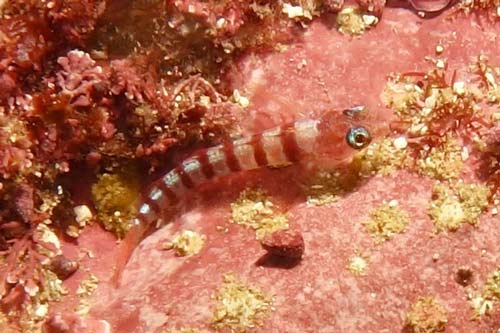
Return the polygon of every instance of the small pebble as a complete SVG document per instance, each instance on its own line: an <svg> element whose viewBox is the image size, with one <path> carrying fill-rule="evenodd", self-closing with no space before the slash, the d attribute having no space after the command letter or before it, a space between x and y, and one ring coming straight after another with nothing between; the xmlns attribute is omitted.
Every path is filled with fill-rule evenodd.
<svg viewBox="0 0 500 333"><path fill-rule="evenodd" d="M93 215L88 206L84 205L78 205L80 206L76 206L73 208L76 222L81 226L84 226L86 222L92 219Z"/></svg>
<svg viewBox="0 0 500 333"><path fill-rule="evenodd" d="M79 266L78 262L69 259L62 255L58 255L53 258L50 263L50 270L56 274L59 279L64 280L68 278L78 270Z"/></svg>
<svg viewBox="0 0 500 333"><path fill-rule="evenodd" d="M396 149L405 149L407 147L408 143L406 138L402 136L403 137L399 137L395 139L394 138L393 144Z"/></svg>
<svg viewBox="0 0 500 333"><path fill-rule="evenodd" d="M458 82L453 83L453 87L452 88L454 93L460 96L463 96L465 93L466 92L465 87L465 82L461 81L456 81Z"/></svg>
<svg viewBox="0 0 500 333"><path fill-rule="evenodd" d="M281 257L292 259L301 259L304 252L305 246L303 238L301 233L297 231L287 230L279 230L265 237L261 242L262 247L266 250L269 254Z"/></svg>

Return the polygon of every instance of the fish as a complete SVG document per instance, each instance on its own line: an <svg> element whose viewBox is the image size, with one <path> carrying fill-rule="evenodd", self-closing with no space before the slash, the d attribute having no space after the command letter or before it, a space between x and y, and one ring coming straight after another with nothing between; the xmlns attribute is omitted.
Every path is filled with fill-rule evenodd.
<svg viewBox="0 0 500 333"><path fill-rule="evenodd" d="M121 244L118 254L113 282L117 284L123 270L134 250L151 229L157 229L172 219L187 194L202 185L214 179L241 172L267 167L281 167L298 163L312 159L327 159L333 167L349 160L355 152L368 146L372 139L372 135L366 124L368 120L366 106L352 106L342 111L335 110L327 111L316 119L304 119L271 128L257 134L246 136L195 152L154 182L140 203L136 217L132 220L130 229Z"/></svg>

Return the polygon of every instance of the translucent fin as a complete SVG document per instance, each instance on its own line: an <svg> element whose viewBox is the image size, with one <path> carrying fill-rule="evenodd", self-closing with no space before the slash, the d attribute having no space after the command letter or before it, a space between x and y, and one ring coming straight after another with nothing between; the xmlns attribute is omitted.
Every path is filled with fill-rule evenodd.
<svg viewBox="0 0 500 333"><path fill-rule="evenodd" d="M118 246L118 249L115 258L115 270L111 279L111 283L116 287L120 286L119 285L120 279L124 269L130 258L134 250L145 236L148 229L146 225L142 224L138 224L133 226L127 233L125 237Z"/></svg>

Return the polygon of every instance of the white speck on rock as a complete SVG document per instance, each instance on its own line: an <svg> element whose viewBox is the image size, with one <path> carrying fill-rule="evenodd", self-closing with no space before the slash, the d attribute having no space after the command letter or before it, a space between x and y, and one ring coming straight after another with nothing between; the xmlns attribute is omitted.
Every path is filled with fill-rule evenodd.
<svg viewBox="0 0 500 333"><path fill-rule="evenodd" d="M226 23L226 22L225 18L221 17L223 18L219 18L216 22L216 28L219 29L223 28Z"/></svg>
<svg viewBox="0 0 500 333"><path fill-rule="evenodd" d="M401 150L406 148L408 144L407 139L404 137L402 136L395 139L394 138L393 144L396 149L401 149Z"/></svg>
<svg viewBox="0 0 500 333"><path fill-rule="evenodd" d="M465 82L461 81L458 81L453 84L453 92L460 96L464 95L465 93Z"/></svg>
<svg viewBox="0 0 500 333"><path fill-rule="evenodd" d="M444 69L446 65L445 61L441 59L438 59L436 62L436 67L440 69Z"/></svg>
<svg viewBox="0 0 500 333"><path fill-rule="evenodd" d="M48 305L44 303L45 304L41 304L36 307L35 313L34 313L36 317L40 318L44 318L48 313Z"/></svg>
<svg viewBox="0 0 500 333"><path fill-rule="evenodd" d="M390 207L395 207L399 205L398 201L394 199L392 200L390 200L388 204Z"/></svg>
<svg viewBox="0 0 500 333"><path fill-rule="evenodd" d="M468 147L467 149L467 147L463 147L462 151L461 152L461 157L462 161L466 161L469 157Z"/></svg>
<svg viewBox="0 0 500 333"><path fill-rule="evenodd" d="M239 90L235 89L234 91L233 89L233 96L232 96L235 102L239 104L240 106L244 108L248 107L250 103L248 98L240 94Z"/></svg>
<svg viewBox="0 0 500 333"><path fill-rule="evenodd" d="M377 17L373 15L369 15L367 14L362 16L363 23L367 26L369 26L376 25L378 22L379 21Z"/></svg>

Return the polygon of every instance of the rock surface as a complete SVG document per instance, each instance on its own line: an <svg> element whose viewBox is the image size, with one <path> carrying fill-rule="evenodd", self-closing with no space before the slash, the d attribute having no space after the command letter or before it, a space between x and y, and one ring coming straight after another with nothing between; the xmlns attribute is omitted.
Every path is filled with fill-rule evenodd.
<svg viewBox="0 0 500 333"><path fill-rule="evenodd" d="M232 273L245 283L272 297L272 309L257 327L235 330L241 332L381 332L419 331L415 326L408 327L405 318L420 297L433 297L446 311L445 332L495 332L500 324L493 316L483 316L476 320L468 295L478 294L499 260L497 217L492 209L482 215L475 226L466 224L454 232L436 233L428 212L434 179L403 170L367 178L355 190L344 194L334 203L322 206L308 205L302 187L308 171L299 165L284 169L264 170L243 174L208 185L199 191L181 216L143 241L136 250L123 275L118 289L110 291L103 285L94 296L96 305L90 316L107 319L115 332L174 332L183 328L207 333L216 324L217 292L223 283L225 274ZM472 17L451 19L448 12L431 19L422 19L410 11L387 7L379 25L359 37L342 36L332 26L332 17L326 16L310 24L303 34L281 52L247 54L226 72L231 87L250 100L247 114L239 123L245 133L255 133L271 126L295 119L315 116L326 110L361 104L378 114L375 125L387 125L394 116L381 102L381 94L390 73L424 72L434 65L426 56L446 59L448 68L456 71L456 80L466 80L471 57L486 54L491 63L500 63L497 39L497 26L479 23ZM265 254L253 231L231 223L230 205L246 187L259 187L267 191L278 210L287 213L289 226L302 232L306 252L298 265L285 266L277 262L261 261ZM363 226L371 211L385 202L394 202L409 214L409 222L403 233L393 235L389 241L377 243ZM161 244L172 239L175 234L186 228L206 236L204 248L195 256L181 257L161 248ZM466 287L456 281L456 273L465 265L473 272L474 278ZM461 177L469 181L478 181L473 165L468 165ZM350 268L354 257L367 266L357 271ZM219 332L231 332L230 324L220 327ZM444 53L436 54L436 45L444 46Z"/></svg>

